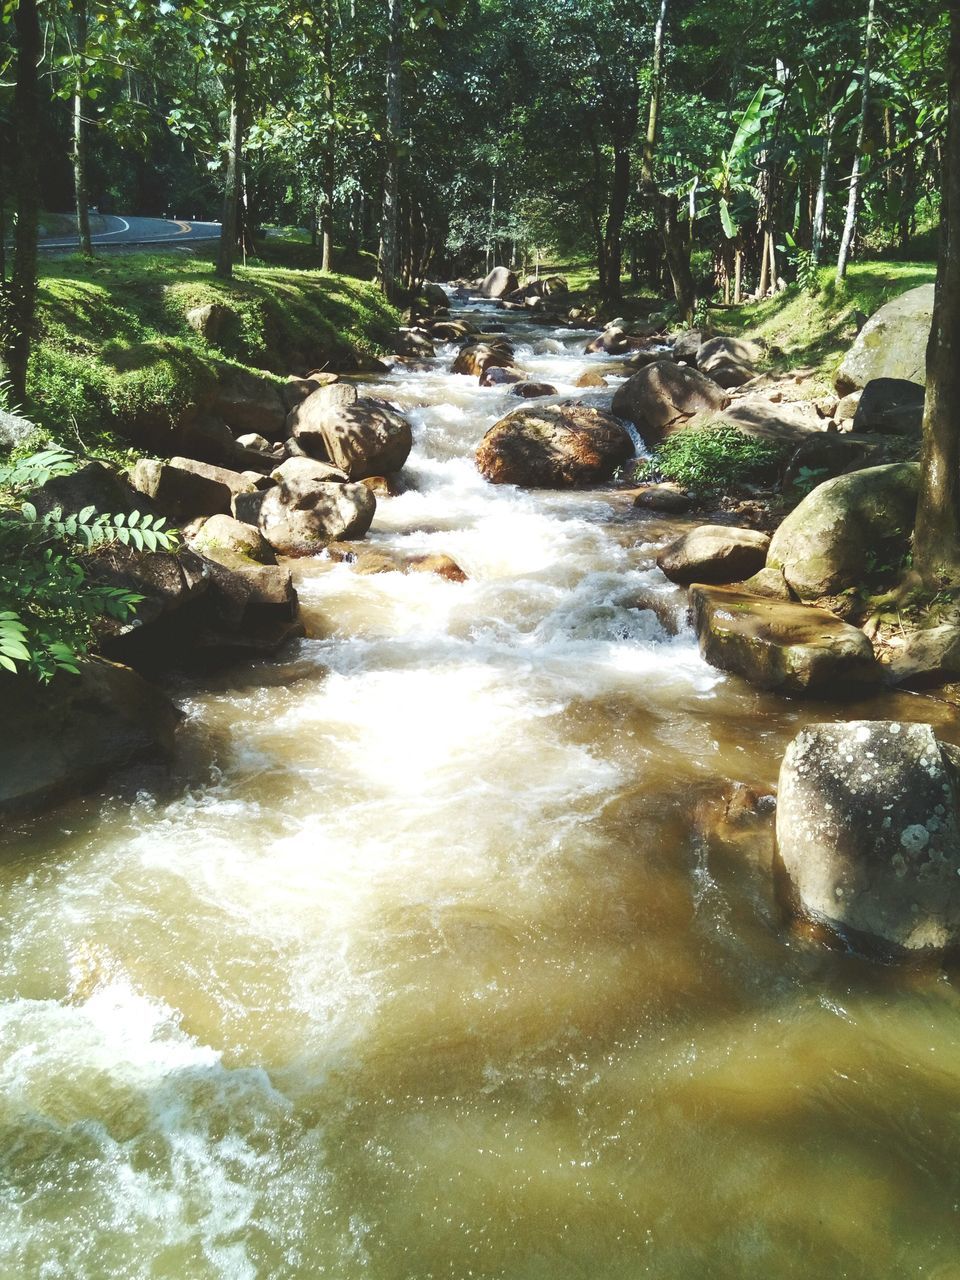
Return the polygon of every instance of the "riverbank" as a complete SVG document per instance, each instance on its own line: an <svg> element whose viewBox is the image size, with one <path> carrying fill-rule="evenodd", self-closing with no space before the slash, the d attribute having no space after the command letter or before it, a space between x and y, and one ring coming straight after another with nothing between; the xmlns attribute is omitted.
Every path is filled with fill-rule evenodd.
<svg viewBox="0 0 960 1280"><path fill-rule="evenodd" d="M38 317L39 331L31 367L32 402L25 408L46 434L73 449L105 457L150 446L143 438L142 424L164 418L171 422L210 388L224 362L239 370L279 376L322 368L357 370L385 351L398 317L371 280L351 275L324 275L310 267L310 247L280 244L265 247L266 260L237 267L234 281L218 281L211 262L193 253L142 254L86 261L78 256L41 264Z"/></svg>

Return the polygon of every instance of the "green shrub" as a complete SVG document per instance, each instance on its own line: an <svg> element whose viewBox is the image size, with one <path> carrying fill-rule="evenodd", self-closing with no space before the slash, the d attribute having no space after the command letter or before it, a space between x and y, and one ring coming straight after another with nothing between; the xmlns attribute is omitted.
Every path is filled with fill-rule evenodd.
<svg viewBox="0 0 960 1280"><path fill-rule="evenodd" d="M73 514L56 508L42 516L25 497L52 477L70 474L78 460L65 450L55 448L0 464L0 667L16 675L26 672L45 683L59 671L79 673L78 663L94 643L96 621L107 616L126 622L143 598L133 592L92 582L80 555L85 549L111 542L119 542L142 550L173 549L177 535L165 529L163 520L137 513L113 515L97 513L92 506Z"/></svg>
<svg viewBox="0 0 960 1280"><path fill-rule="evenodd" d="M671 480L696 496L706 498L744 487L764 483L775 478L785 458L785 447L747 434L732 426L713 425L698 429L678 431L658 445L651 458L640 463L637 472L637 480Z"/></svg>

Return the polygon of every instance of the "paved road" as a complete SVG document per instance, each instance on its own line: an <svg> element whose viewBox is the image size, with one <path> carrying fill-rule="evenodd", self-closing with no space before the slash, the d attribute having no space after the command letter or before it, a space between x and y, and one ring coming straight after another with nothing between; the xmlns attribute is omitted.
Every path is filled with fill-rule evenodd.
<svg viewBox="0 0 960 1280"><path fill-rule="evenodd" d="M158 245L170 242L181 243L219 238L220 223L201 222L139 217L125 217L105 215L108 230L92 235L92 241L95 246L109 247L115 245L130 247ZM39 245L40 249L74 249L78 246L76 237L57 237L40 238Z"/></svg>

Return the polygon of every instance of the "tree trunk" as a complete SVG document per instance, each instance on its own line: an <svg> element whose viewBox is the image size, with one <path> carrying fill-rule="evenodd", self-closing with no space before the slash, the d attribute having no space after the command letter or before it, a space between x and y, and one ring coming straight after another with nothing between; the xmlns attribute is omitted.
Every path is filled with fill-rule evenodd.
<svg viewBox="0 0 960 1280"><path fill-rule="evenodd" d="M239 204L242 187L243 142L246 89L246 58L245 33L241 31L233 61L227 158L223 207L216 271L218 277L228 279L232 276L238 231Z"/></svg>
<svg viewBox="0 0 960 1280"><path fill-rule="evenodd" d="M690 245L677 218L677 198L670 196L660 196L658 202L661 212L661 222L665 253L674 291L675 298L683 320L688 324L692 323L696 306L696 290L691 268Z"/></svg>
<svg viewBox="0 0 960 1280"><path fill-rule="evenodd" d="M875 0L868 0L867 21L865 37L861 103L853 165L851 173L846 215L838 259L836 277L838 281L844 280L856 229L859 200L861 156L863 152L870 97L871 58L875 8Z"/></svg>
<svg viewBox="0 0 960 1280"><path fill-rule="evenodd" d="M667 20L669 11L669 0L662 0L655 28L651 72L651 92L646 135L644 141L640 180L641 190L653 205L659 225L666 259L678 307L685 321L691 324L696 307L696 290L691 268L691 246L678 221L676 197L662 194L656 185L654 167L664 80L663 63Z"/></svg>
<svg viewBox="0 0 960 1280"><path fill-rule="evenodd" d="M400 292L398 278L398 154L402 105L402 88L401 79L404 8L403 0L388 0L388 13L389 27L386 86L386 123L385 134L386 166L384 178L378 273L382 291L390 301L398 300Z"/></svg>
<svg viewBox="0 0 960 1280"><path fill-rule="evenodd" d="M811 259L813 266L819 266L826 233L826 204L830 162L835 121L835 114L830 112L826 119L822 145L820 171L813 217Z"/></svg>
<svg viewBox="0 0 960 1280"><path fill-rule="evenodd" d="M951 0L948 63L948 121L942 192L940 248L932 328L927 353L926 394L924 417L921 488L914 539L914 563L928 588L960 587L960 0Z"/></svg>
<svg viewBox="0 0 960 1280"><path fill-rule="evenodd" d="M16 78L13 106L14 135L18 143L14 181L16 220L12 276L3 314L3 357L10 383L14 403L22 402L26 395L27 373L33 328L36 299L37 238L39 209L40 102L37 70L41 55L41 39L36 0L19 0L14 20L17 43Z"/></svg>
<svg viewBox="0 0 960 1280"><path fill-rule="evenodd" d="M335 107L335 91L333 65L333 15L330 0L326 0L323 13L324 28L323 41L324 72L323 79L324 105L328 120L322 167L322 198L320 224L322 236L322 252L321 271L328 273L332 271L334 227L333 223L334 199L336 180L336 133L334 117Z"/></svg>
<svg viewBox="0 0 960 1280"><path fill-rule="evenodd" d="M617 147L614 156L614 169L604 242L604 260L605 280L601 280L605 301L617 301L621 295L622 257L622 231L630 191L630 153L628 147Z"/></svg>
<svg viewBox="0 0 960 1280"><path fill-rule="evenodd" d="M644 141L641 174L641 187L647 189L654 188L654 160L658 134L660 109L663 84L663 56L669 0L661 0L661 6L654 33L654 41L651 72L651 95L649 104L647 129Z"/></svg>
<svg viewBox="0 0 960 1280"><path fill-rule="evenodd" d="M83 79L83 65L77 69L73 99L73 134L72 157L79 252L86 257L93 257L93 250L89 219L89 197L86 168L87 154L84 114L85 99ZM86 0L78 0L76 7L76 53L79 59L84 57L87 45L88 23Z"/></svg>

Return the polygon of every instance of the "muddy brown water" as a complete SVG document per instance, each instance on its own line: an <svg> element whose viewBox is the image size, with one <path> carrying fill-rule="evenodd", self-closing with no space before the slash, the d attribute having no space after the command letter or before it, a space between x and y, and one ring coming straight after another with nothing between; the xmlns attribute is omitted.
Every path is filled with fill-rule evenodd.
<svg viewBox="0 0 960 1280"><path fill-rule="evenodd" d="M786 742L807 721L852 715L932 720L955 742L958 725L940 703L910 695L843 707L775 700L706 667L683 622L683 602L652 562L670 527L611 494L540 494L488 487L475 473L471 453L487 427L515 403L507 391L446 374L447 353L376 384L416 422L410 492L381 503L370 542L403 551L450 553L470 575L465 585L422 574L363 575L320 558L297 567L311 636L281 659L175 690L189 712L174 780L147 772L5 835L0 870L0 1276L228 1280L331 1277L340 1280L633 1280L637 1277L960 1278L960 1004L951 974L880 966L826 946L783 918L773 892L770 793ZM605 358L582 355L584 336L513 324L522 364L569 396L580 372ZM603 406L611 390L581 393Z"/></svg>

